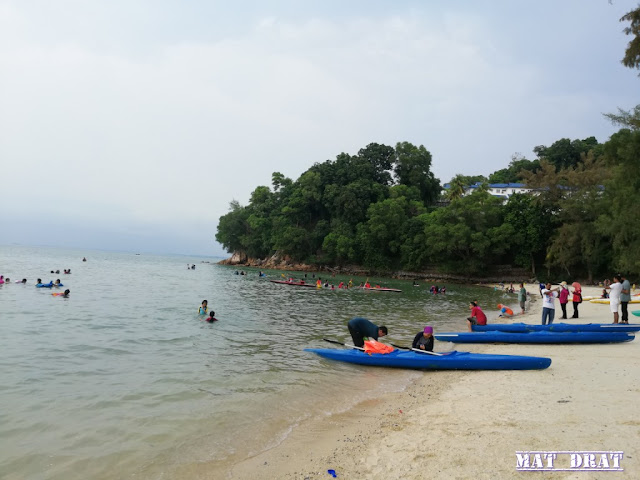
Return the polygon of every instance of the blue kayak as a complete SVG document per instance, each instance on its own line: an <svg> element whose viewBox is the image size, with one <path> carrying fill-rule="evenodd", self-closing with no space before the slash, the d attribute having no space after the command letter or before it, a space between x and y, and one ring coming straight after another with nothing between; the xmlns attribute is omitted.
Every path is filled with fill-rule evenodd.
<svg viewBox="0 0 640 480"><path fill-rule="evenodd" d="M633 334L626 332L555 332L545 331L516 333L496 331L485 331L487 332L454 333L443 333L434 335L437 340L458 343L507 343L530 344L566 344L575 343L586 344L617 343L631 341L635 338Z"/></svg>
<svg viewBox="0 0 640 480"><path fill-rule="evenodd" d="M43 283L36 284L36 287L39 288L52 288L54 286L53 282L51 282L47 284L41 284Z"/></svg>
<svg viewBox="0 0 640 480"><path fill-rule="evenodd" d="M635 332L640 331L640 324L579 324L555 323L550 325L515 323L511 324L498 324L476 325L472 327L474 332L497 331L516 333L524 333L534 331L569 332Z"/></svg>
<svg viewBox="0 0 640 480"><path fill-rule="evenodd" d="M362 365L412 369L443 370L519 370L546 369L551 363L551 359L542 357L482 354L453 351L439 356L416 352L395 350L387 354L367 354L362 351L353 349L304 349L327 359Z"/></svg>

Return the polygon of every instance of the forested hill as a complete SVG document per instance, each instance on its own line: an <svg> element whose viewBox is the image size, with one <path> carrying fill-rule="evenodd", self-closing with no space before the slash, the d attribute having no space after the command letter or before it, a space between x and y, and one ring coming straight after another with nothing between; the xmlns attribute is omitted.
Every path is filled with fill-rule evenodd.
<svg viewBox="0 0 640 480"><path fill-rule="evenodd" d="M593 138L582 140L561 139L549 147L535 147L536 160L514 157L509 165L488 177L458 175L451 180L451 187L443 193L439 179L431 173L432 156L425 147L402 142L393 147L372 143L353 155L342 153L333 160L315 164L294 181L277 172L272 175L272 187L260 186L254 190L246 207L232 200L230 212L220 218L216 239L230 252L240 252L252 258L266 258L276 253L301 263L330 266L359 265L376 272L437 270L462 275L481 275L495 265L509 265L528 268L532 276L549 277L555 275L590 278L594 275L609 274L614 267L635 275L640 273L640 223L636 221L640 187L640 132L633 127L622 129L602 145ZM508 202L490 195L485 186L464 197L460 185L498 179L503 181L522 182L536 190L531 195L512 195Z"/></svg>

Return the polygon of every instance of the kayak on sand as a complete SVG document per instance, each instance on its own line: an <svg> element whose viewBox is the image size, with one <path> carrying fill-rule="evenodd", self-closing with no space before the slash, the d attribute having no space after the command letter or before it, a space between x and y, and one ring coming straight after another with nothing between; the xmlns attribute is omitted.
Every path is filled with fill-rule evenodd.
<svg viewBox="0 0 640 480"><path fill-rule="evenodd" d="M496 324L478 325L472 325L473 332L497 331L515 333L522 333L540 331L563 332L635 332L640 331L640 324L580 324L554 323L549 325L531 324L520 323L504 324L494 323Z"/></svg>
<svg viewBox="0 0 640 480"><path fill-rule="evenodd" d="M449 333L442 333L434 335L437 340L458 343L508 343L531 344L570 344L575 343L586 344L617 343L631 341L635 338L633 334L626 332L557 332L545 331L518 333L495 331L488 331L484 332L458 333L453 332Z"/></svg>
<svg viewBox="0 0 640 480"><path fill-rule="evenodd" d="M519 370L546 369L551 363L551 358L524 356L480 354L454 351L444 353L440 355L433 355L411 351L402 351L396 350L386 354L368 354L360 350L332 349L304 349L322 357L332 360L361 365L411 369L442 370Z"/></svg>

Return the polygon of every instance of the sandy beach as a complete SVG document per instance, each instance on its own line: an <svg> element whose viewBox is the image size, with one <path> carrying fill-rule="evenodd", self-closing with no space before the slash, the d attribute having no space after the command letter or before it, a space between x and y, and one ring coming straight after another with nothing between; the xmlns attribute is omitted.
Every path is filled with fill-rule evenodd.
<svg viewBox="0 0 640 480"><path fill-rule="evenodd" d="M637 410L640 400L640 343L636 340L625 344L586 345L456 345L437 341L435 351L452 349L482 353L533 355L551 357L553 362L549 369L538 371L480 371L426 372L403 392L386 395L358 405L351 411L313 420L297 427L286 440L276 447L236 465L225 474L228 479L309 479L332 478L328 470L335 470L338 479L409 479L442 478L455 479L538 478L543 475L559 479L640 478L640 421ZM620 465L622 472L582 471L533 472L517 470L516 451L591 451L624 452ZM570 323L612 323L612 315L608 306L584 301L580 306L580 320L563 320ZM528 313L514 317L514 322L540 323L541 303L537 286L528 284L527 289L537 299ZM569 454L562 454L554 461L555 468L569 468ZM202 470L194 472L194 478L214 478L204 464ZM598 295L601 289L586 286L582 295ZM561 312L556 300L556 324ZM629 305L629 311L637 310L636 305ZM460 331L467 326L461 319ZM573 307L568 304L569 317Z"/></svg>

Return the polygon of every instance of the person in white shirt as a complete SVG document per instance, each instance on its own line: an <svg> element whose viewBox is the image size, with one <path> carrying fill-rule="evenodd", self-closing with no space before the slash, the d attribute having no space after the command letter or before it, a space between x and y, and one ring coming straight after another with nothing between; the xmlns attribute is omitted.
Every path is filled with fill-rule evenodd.
<svg viewBox="0 0 640 480"><path fill-rule="evenodd" d="M547 282L544 289L541 292L543 300L542 319L542 325L547 325L547 319L550 326L553 322L555 314L555 308L554 301L558 296L558 288L551 289L551 283Z"/></svg>
<svg viewBox="0 0 640 480"><path fill-rule="evenodd" d="M613 313L614 322L612 323L617 324L619 320L619 316L618 309L620 305L620 297L622 290L623 285L620 282L620 275L615 275L613 278L613 283L609 287L610 291L609 295L611 312Z"/></svg>

